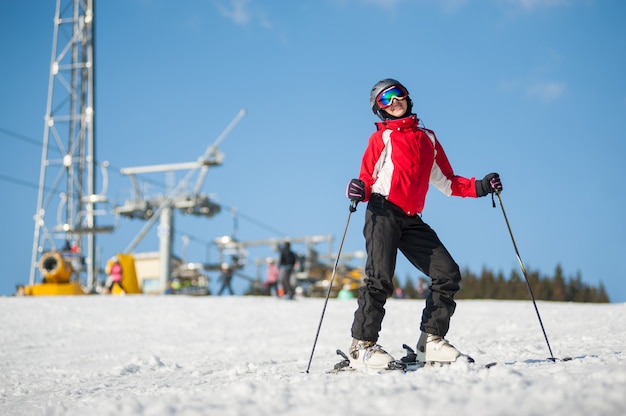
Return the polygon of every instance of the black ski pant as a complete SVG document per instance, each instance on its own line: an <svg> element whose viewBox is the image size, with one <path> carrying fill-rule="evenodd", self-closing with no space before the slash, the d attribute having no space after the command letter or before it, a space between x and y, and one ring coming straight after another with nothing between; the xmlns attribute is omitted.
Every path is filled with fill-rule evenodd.
<svg viewBox="0 0 626 416"><path fill-rule="evenodd" d="M218 296L221 296L227 289L230 294L230 295L234 295L234 292L231 285L231 278L228 278L223 280L222 285L218 293Z"/></svg>
<svg viewBox="0 0 626 416"><path fill-rule="evenodd" d="M284 291L284 295L289 299L294 299L295 294L295 290L291 284L291 277L293 273L294 266L286 266L280 271L282 272L281 279L281 283L283 287Z"/></svg>
<svg viewBox="0 0 626 416"><path fill-rule="evenodd" d="M394 291L393 282L398 248L411 263L432 280L431 286L422 315L420 330L443 337L448 332L450 321L456 306L454 296L460 287L461 276L458 266L433 230L418 215L408 216L398 207L388 201L381 195L373 194L367 206L364 230L367 255L364 284L359 288L358 307L355 313L351 331L352 337L360 340L377 341L385 313L384 306L387 299Z"/></svg>

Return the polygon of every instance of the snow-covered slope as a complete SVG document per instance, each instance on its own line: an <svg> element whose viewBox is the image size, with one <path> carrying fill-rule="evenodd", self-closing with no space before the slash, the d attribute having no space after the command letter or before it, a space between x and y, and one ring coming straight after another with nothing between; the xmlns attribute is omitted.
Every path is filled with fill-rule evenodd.
<svg viewBox="0 0 626 416"><path fill-rule="evenodd" d="M549 353L531 301L459 301L448 338L459 349L473 356L479 364L498 360L498 365L487 370L465 364L408 373L394 372L377 376L358 373L326 374L339 359L336 348L347 349L355 301L330 299L309 373L305 373L323 306L323 299L281 300L267 297L87 296L80 297L0 298L0 414L7 415L337 415L401 415L405 414L470 415L618 415L626 410L625 304L577 304L538 302L538 306L555 357L574 357L570 362L548 362ZM390 299L387 305L387 313L379 342L393 355L403 356L402 343L415 344L419 331L419 318L424 301Z"/></svg>

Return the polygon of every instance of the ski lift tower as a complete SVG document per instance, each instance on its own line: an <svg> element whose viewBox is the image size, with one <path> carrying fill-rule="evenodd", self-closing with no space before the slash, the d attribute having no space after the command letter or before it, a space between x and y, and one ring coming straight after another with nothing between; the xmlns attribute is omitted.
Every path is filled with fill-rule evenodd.
<svg viewBox="0 0 626 416"><path fill-rule="evenodd" d="M57 0L54 21L53 41L43 139L43 145L34 232L30 278L30 285L34 284L39 257L46 253L71 253L79 261L72 261L71 273L75 276L83 270L87 275L86 288L92 290L98 277L95 258L97 232L113 232L113 227L97 227L96 216L110 212L96 209L96 205L106 203L106 164L102 164L103 172L103 192L96 194L96 166L94 120L94 0Z"/></svg>
<svg viewBox="0 0 626 416"><path fill-rule="evenodd" d="M205 150L204 154L195 161L178 163L122 168L119 173L129 176L133 186L133 192L134 198L126 201L123 205L114 207L115 213L128 218L146 220L146 223L123 252L131 254L157 220L161 220L158 228L159 244L159 282L161 291L165 291L172 274L171 258L172 254L172 239L174 232L174 207L183 213L198 216L211 217L221 211L221 206L215 203L206 195L200 193L210 167L222 165L224 156L219 150L219 145L245 115L248 111L242 108L232 121L211 145ZM142 193L137 176L142 174L161 173L171 174L182 169L188 171L174 188L169 190L166 195L153 198L149 198ZM193 190L189 190L192 177L197 174L197 178Z"/></svg>

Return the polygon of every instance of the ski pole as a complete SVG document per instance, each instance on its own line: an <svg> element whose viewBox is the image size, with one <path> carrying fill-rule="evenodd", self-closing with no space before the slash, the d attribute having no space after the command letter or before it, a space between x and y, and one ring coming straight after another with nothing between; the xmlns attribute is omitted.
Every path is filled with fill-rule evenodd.
<svg viewBox="0 0 626 416"><path fill-rule="evenodd" d="M309 371L322 324L325 312L335 277L341 253L344 241L347 233L348 227L352 213L356 211L356 207L359 201L352 201L349 208L349 212L346 223L341 240L335 263L333 269L328 289L326 295L324 304L318 326L307 367L306 372L307 374Z"/></svg>
<svg viewBox="0 0 626 416"><path fill-rule="evenodd" d="M515 240L501 199L500 192L496 190L495 192L497 196L509 233L511 237L518 261L527 285L528 290L530 295L538 318L548 349L550 353L550 360L554 362L556 361L553 355L543 323L541 318L539 312L531 286L523 263L518 250L517 245Z"/></svg>

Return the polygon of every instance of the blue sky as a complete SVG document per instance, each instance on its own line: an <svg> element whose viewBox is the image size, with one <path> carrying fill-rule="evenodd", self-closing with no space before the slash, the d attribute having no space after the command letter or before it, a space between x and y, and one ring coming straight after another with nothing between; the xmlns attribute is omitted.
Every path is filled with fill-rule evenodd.
<svg viewBox="0 0 626 416"><path fill-rule="evenodd" d="M172 2L144 0L108 0L96 4L96 133L98 161L110 161L108 198L115 204L130 196L130 181L119 173L119 168L196 160L243 107L248 112L220 146L225 163L209 171L203 190L228 208L237 208L236 218L226 209L211 219L175 215L175 253L181 255L184 236L190 237L186 260L202 262L217 259L209 242L236 229L239 240L247 240L334 234L336 251L349 211L344 189L348 180L358 175L360 160L376 120L368 105L369 90L377 80L391 76L404 82L411 94L417 115L438 135L457 174L469 177L499 171L505 187L502 197L525 268L550 276L559 264L568 278L579 274L587 284L603 283L612 302L626 302L624 194L620 184L626 150L623 122L626 118L626 3L616 0L448 0L305 0L292 2L241 0ZM28 282L39 173L53 29L55 1L4 1L0 7L5 23L0 26L0 49L3 65L0 81L0 112L2 216L0 294L12 294L16 284ZM501 210L492 208L490 198L466 199L445 197L432 187L422 216L437 232L461 267L479 273L483 267L507 275L519 267ZM120 218L115 233L97 237L104 259L126 248L145 223ZM362 231L364 206L360 205L350 224L344 248L346 253L364 249ZM137 251L156 251L159 246L155 227L139 245ZM420 275L401 259L396 272L401 279ZM250 260L273 254L267 248L250 249ZM237 289L241 294L245 282L239 278ZM165 183L163 174L150 178ZM114 224L113 217L98 222Z"/></svg>

